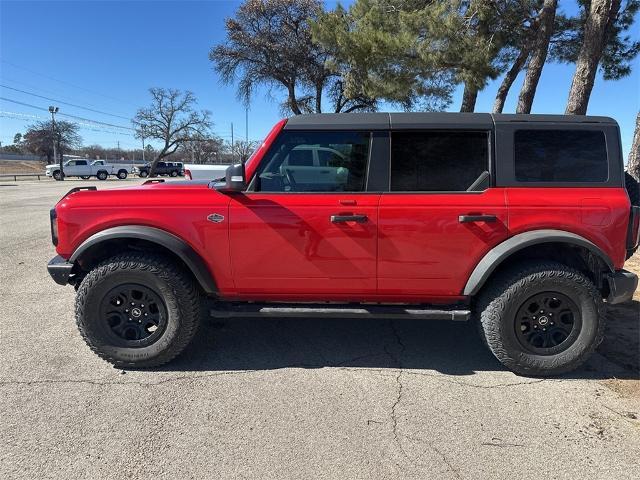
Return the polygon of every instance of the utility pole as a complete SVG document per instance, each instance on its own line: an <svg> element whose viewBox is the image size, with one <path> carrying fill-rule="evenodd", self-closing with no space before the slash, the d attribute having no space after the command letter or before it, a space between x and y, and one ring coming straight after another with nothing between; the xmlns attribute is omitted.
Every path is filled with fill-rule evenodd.
<svg viewBox="0 0 640 480"><path fill-rule="evenodd" d="M235 154L234 149L234 137L233 122L231 122L231 147L232 151L231 153L233 162Z"/></svg>
<svg viewBox="0 0 640 480"><path fill-rule="evenodd" d="M54 163L57 159L57 135L55 119L55 115L59 110L59 108L55 106L49 106L49 112L51 113L52 121L53 145L53 149ZM63 159L62 154L59 159L60 179L61 181L64 180Z"/></svg>

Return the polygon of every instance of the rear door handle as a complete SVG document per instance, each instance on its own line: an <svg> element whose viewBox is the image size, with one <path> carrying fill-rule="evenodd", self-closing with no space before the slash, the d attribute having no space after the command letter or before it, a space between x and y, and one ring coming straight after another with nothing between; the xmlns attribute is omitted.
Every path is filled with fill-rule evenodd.
<svg viewBox="0 0 640 480"><path fill-rule="evenodd" d="M459 222L462 223L483 222L487 222L489 223L498 221L496 215L459 215Z"/></svg>
<svg viewBox="0 0 640 480"><path fill-rule="evenodd" d="M367 215L356 214L354 215L331 215L330 220L333 223L341 223L350 222L365 223L368 219Z"/></svg>

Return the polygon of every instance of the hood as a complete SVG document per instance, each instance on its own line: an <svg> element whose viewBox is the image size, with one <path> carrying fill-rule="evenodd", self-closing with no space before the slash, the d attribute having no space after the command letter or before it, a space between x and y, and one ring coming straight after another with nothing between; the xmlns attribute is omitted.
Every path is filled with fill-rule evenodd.
<svg viewBox="0 0 640 480"><path fill-rule="evenodd" d="M179 181L167 182L150 181L141 185L102 189L96 189L96 187L81 187L81 190L73 189L60 200L57 205L63 208L75 208L98 207L102 210L117 209L124 207L171 207L175 206L184 207L217 204L226 204L230 201L228 196L210 187L208 181Z"/></svg>

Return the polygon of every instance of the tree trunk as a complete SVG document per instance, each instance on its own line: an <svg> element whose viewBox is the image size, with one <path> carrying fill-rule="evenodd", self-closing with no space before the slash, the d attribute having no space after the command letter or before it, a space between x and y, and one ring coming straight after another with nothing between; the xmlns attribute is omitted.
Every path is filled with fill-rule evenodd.
<svg viewBox="0 0 640 480"><path fill-rule="evenodd" d="M497 92L493 108L493 113L502 113L509 91L519 73L522 69L529 55L530 51L527 47L523 47L517 57L509 71L506 74Z"/></svg>
<svg viewBox="0 0 640 480"><path fill-rule="evenodd" d="M469 84L470 83L465 83L460 111L461 112L474 112L476 102L478 93L478 89L474 86Z"/></svg>
<svg viewBox="0 0 640 480"><path fill-rule="evenodd" d="M288 94L288 99L289 107L294 115L299 115L302 113L298 105L297 100L295 94L295 88L293 84L289 84L288 86L287 84Z"/></svg>
<svg viewBox="0 0 640 480"><path fill-rule="evenodd" d="M615 19L619 11L621 0L592 0L589 15L584 28L584 38L576 64L576 68L569 94L565 114L585 115L595 80L596 72L604 50L608 30Z"/></svg>
<svg viewBox="0 0 640 480"><path fill-rule="evenodd" d="M640 111L636 117L636 122L635 129L627 166L627 171L636 178L636 180L640 181Z"/></svg>
<svg viewBox="0 0 640 480"><path fill-rule="evenodd" d="M557 6L557 0L544 0L543 6L539 16L539 28L536 37L535 46L527 68L525 78L519 96L516 112L521 113L530 114L537 87L548 53L550 39L552 34Z"/></svg>
<svg viewBox="0 0 640 480"><path fill-rule="evenodd" d="M315 109L315 113L322 113L322 106L321 108L322 97L323 85L317 85L316 88L316 95L315 102L316 104Z"/></svg>

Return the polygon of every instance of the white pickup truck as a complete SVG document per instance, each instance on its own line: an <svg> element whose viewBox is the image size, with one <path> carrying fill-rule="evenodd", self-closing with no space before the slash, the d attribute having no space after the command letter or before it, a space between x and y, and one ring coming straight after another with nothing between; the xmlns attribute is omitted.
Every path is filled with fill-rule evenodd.
<svg viewBox="0 0 640 480"><path fill-rule="evenodd" d="M110 175L114 175L121 179L126 179L131 171L131 167L123 164L110 164L103 160L96 160L91 162L88 160L76 159L78 160L67 160L63 165L64 177L79 177L85 179L96 176L100 180L106 180ZM61 180L62 176L60 171L59 164L52 164L46 166L45 176L52 177L56 180Z"/></svg>
<svg viewBox="0 0 640 480"><path fill-rule="evenodd" d="M187 180L212 180L225 177L226 169L231 165L227 164L184 164L184 175Z"/></svg>

